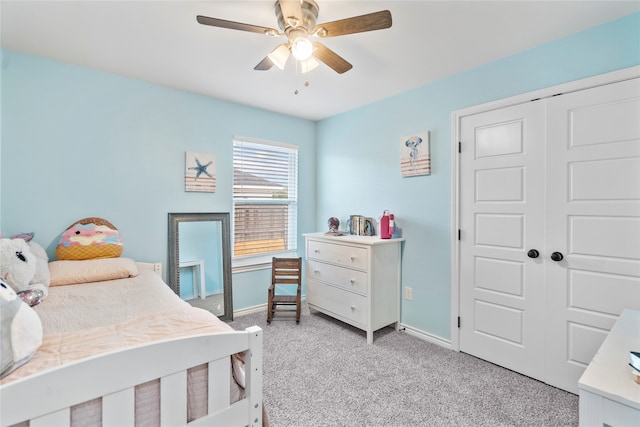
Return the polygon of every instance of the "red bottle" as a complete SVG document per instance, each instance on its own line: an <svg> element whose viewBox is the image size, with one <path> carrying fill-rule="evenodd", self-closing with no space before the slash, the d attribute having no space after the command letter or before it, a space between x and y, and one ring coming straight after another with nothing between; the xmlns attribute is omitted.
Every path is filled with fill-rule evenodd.
<svg viewBox="0 0 640 427"><path fill-rule="evenodd" d="M390 232L390 223L391 217L389 213L389 211L385 210L382 217L381 216L379 228L380 230L380 238L383 239L390 239L391 237L392 232Z"/></svg>

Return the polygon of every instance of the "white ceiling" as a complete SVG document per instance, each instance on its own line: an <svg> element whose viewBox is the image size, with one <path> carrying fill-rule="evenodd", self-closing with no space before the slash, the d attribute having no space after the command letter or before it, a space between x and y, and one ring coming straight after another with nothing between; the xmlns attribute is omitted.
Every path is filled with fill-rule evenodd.
<svg viewBox="0 0 640 427"><path fill-rule="evenodd" d="M536 1L353 1L317 0L320 8L318 24L386 9L392 12L393 26L389 29L324 39L323 43L353 64L353 69L340 76L324 64L307 74L297 74L291 58L285 70L254 71L253 67L285 38L268 38L259 34L200 25L196 21L197 14L268 27L277 28L273 0L236 1L10 1L2 0L0 4L1 42L4 48L78 65L222 99L313 120L319 120L390 96L618 18L640 11L640 1L596 1L592 0Z"/></svg>

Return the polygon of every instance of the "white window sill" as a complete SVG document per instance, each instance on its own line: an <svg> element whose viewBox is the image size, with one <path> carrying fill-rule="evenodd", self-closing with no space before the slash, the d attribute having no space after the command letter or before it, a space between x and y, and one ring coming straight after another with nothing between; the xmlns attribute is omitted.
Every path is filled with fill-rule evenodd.
<svg viewBox="0 0 640 427"><path fill-rule="evenodd" d="M232 259L232 273L238 273L266 269L270 269L271 267L273 257L298 257L297 253L294 249L293 251L287 251L276 253L272 253L268 255L244 257L240 257Z"/></svg>

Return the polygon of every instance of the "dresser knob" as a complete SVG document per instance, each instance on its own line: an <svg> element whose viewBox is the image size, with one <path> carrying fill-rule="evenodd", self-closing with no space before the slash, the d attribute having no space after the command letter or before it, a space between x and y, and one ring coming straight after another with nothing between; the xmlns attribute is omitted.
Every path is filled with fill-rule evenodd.
<svg viewBox="0 0 640 427"><path fill-rule="evenodd" d="M355 261L355 256L350 256L350 260L353 261Z"/></svg>
<svg viewBox="0 0 640 427"><path fill-rule="evenodd" d="M355 284L356 280L355 282L355 279L350 279L350 282L352 285Z"/></svg>
<svg viewBox="0 0 640 427"><path fill-rule="evenodd" d="M351 305L350 307L352 311L355 311L356 307L355 305Z"/></svg>
<svg viewBox="0 0 640 427"><path fill-rule="evenodd" d="M320 273L320 270L316 269L315 268L314 272L316 275Z"/></svg>

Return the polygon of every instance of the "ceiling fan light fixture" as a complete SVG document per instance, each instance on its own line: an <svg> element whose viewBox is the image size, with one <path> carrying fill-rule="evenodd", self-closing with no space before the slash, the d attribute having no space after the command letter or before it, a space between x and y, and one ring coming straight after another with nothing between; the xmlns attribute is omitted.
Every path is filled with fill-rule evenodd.
<svg viewBox="0 0 640 427"><path fill-rule="evenodd" d="M306 60L300 61L302 73L306 73L318 67L319 63L319 62L314 59L316 58L311 57Z"/></svg>
<svg viewBox="0 0 640 427"><path fill-rule="evenodd" d="M292 44L291 51L294 57L299 60L302 61L308 60L312 56L313 50L313 45L308 39L303 37L300 37L293 40Z"/></svg>
<svg viewBox="0 0 640 427"><path fill-rule="evenodd" d="M275 65L280 69L283 70L285 66L290 53L288 48L286 44L281 44L268 55L268 57L272 62Z"/></svg>

